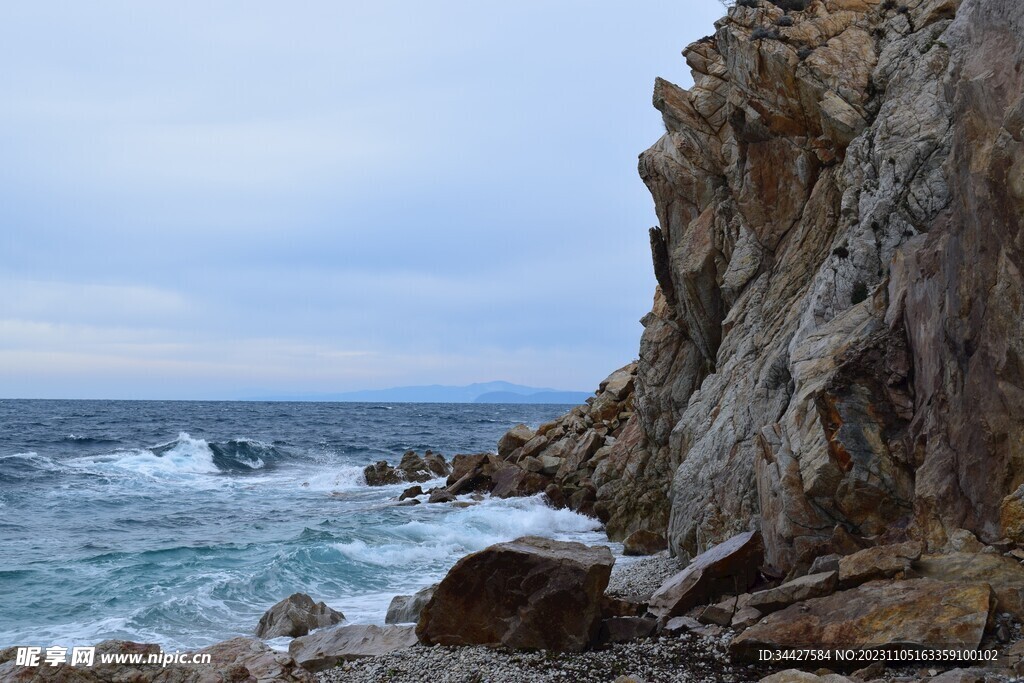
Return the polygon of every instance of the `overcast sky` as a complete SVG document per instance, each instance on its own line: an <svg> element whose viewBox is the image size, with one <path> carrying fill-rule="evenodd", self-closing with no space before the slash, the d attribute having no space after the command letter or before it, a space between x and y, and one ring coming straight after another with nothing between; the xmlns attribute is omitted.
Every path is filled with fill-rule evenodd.
<svg viewBox="0 0 1024 683"><path fill-rule="evenodd" d="M680 49L711 31L723 8L714 0L453 2L43 2L0 4L0 397L125 398L222 398L340 391L414 384L457 384L493 380L588 391L610 371L633 359L654 288L646 230L656 221L650 195L636 174L636 157L664 131L649 98L655 76L690 85Z"/></svg>

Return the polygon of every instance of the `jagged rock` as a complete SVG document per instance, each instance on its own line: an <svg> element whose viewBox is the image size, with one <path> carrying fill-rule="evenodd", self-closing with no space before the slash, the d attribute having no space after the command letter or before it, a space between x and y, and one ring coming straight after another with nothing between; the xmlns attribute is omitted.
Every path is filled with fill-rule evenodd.
<svg viewBox="0 0 1024 683"><path fill-rule="evenodd" d="M935 646L973 650L979 646L994 603L991 588L986 584L957 584L925 579L892 582L874 581L849 590L795 604L765 617L735 638L730 647L734 654L747 658L756 658L758 649L792 646L823 648L836 647L851 649L892 646L906 647Z"/></svg>
<svg viewBox="0 0 1024 683"><path fill-rule="evenodd" d="M503 435L498 444L497 449L498 455L506 460L512 452L524 446L535 437L535 433L526 424L518 424Z"/></svg>
<svg viewBox="0 0 1024 683"><path fill-rule="evenodd" d="M753 593L747 601L747 606L754 608L764 614L786 607L794 603L831 594L835 591L838 585L839 571L831 571L803 576L773 588Z"/></svg>
<svg viewBox="0 0 1024 683"><path fill-rule="evenodd" d="M684 50L695 84L687 91L659 79L653 96L667 133L641 157L639 170L655 201L659 225L650 235L657 287L651 313L644 317L634 401L635 435L595 471L598 513L615 536L633 531L637 515L669 525L669 544L678 556L692 556L750 526L761 524L769 566L803 573L814 559L899 529L938 548L961 526L988 544L1024 529L1017 490L1024 484L1024 413L1015 409L1024 390L1024 284L1018 266L1024 262L1021 97L1024 21L1014 0L909 2L903 12L878 12L877 2L815 2L813 11L792 12L782 40L750 40L754 29L772 24L782 11L768 3L736 10L716 24L715 35ZM837 523L855 532L853 537L832 534ZM641 513L625 511L645 494Z"/></svg>
<svg viewBox="0 0 1024 683"><path fill-rule="evenodd" d="M399 501L403 501L409 498L414 498L423 495L423 489L418 485L405 489L399 497Z"/></svg>
<svg viewBox="0 0 1024 683"><path fill-rule="evenodd" d="M43 666L29 668L17 666L14 659L0 662L0 681L52 681L56 683L98 683L110 681L130 681L134 683L207 683L211 681L279 681L283 683L312 683L313 677L298 665L288 654L276 652L259 639L238 637L194 652L211 655L210 665L201 667L181 664L153 665L103 664L100 659L103 654L143 655L147 657L161 652L160 645L114 640L104 641L96 645L95 664L91 666L61 664L55 667Z"/></svg>
<svg viewBox="0 0 1024 683"><path fill-rule="evenodd" d="M490 453L483 453L470 455L455 455L452 460L452 471L447 480L447 491L454 495L458 495L475 491L490 491L494 486L494 478L497 472L515 466L507 463L498 456Z"/></svg>
<svg viewBox="0 0 1024 683"><path fill-rule="evenodd" d="M1016 560L996 554L984 553L951 553L953 554L923 556L913 564L913 572L923 577L949 582L969 583L982 582L990 584L997 601L996 610L1002 613L1008 613L1019 620L1024 620L1024 567Z"/></svg>
<svg viewBox="0 0 1024 683"><path fill-rule="evenodd" d="M343 614L329 607L323 602L315 603L311 597L302 593L296 593L272 606L261 618L256 628L255 635L263 639L270 639L285 636L293 638L306 635L312 630L339 623L345 618Z"/></svg>
<svg viewBox="0 0 1024 683"><path fill-rule="evenodd" d="M913 541L900 544L868 548L839 559L838 581L845 588L854 586L864 582L879 579L906 576L913 562L922 556L923 547L920 542Z"/></svg>
<svg viewBox="0 0 1024 683"><path fill-rule="evenodd" d="M524 537L512 542L498 544L463 558L449 571L422 612L416 631L423 644L461 645L480 644L494 646L556 650L583 650L597 637L601 619L601 598L607 585L614 559L606 547L591 548L578 543L569 543L534 537Z"/></svg>
<svg viewBox="0 0 1024 683"><path fill-rule="evenodd" d="M760 532L753 531L739 534L698 556L683 570L667 580L652 596L649 605L650 612L662 618L680 615L696 605L709 603L727 593L737 594L746 591L755 581L758 575L758 568L764 558Z"/></svg>
<svg viewBox="0 0 1024 683"><path fill-rule="evenodd" d="M1002 499L1000 507L1000 519L1001 535L1020 545L1024 545L1024 483Z"/></svg>
<svg viewBox="0 0 1024 683"><path fill-rule="evenodd" d="M536 458L549 445L550 441L546 436L538 435L523 445L520 454L520 460L524 460L528 458Z"/></svg>
<svg viewBox="0 0 1024 683"><path fill-rule="evenodd" d="M423 482L428 481L436 476L431 471L424 459L414 451L410 450L404 453L397 469L400 470L405 481L414 482Z"/></svg>
<svg viewBox="0 0 1024 683"><path fill-rule="evenodd" d="M633 390L637 365L635 362L615 371L599 384L598 393L607 393L614 399L621 402L625 400Z"/></svg>
<svg viewBox="0 0 1024 683"><path fill-rule="evenodd" d="M364 468L364 478L368 486L379 486L399 484L405 481L402 473L398 470L383 460L375 463Z"/></svg>
<svg viewBox="0 0 1024 683"><path fill-rule="evenodd" d="M539 459L541 466L540 473L544 475L553 476L558 472L563 462L563 459L558 457L546 455L542 455Z"/></svg>
<svg viewBox="0 0 1024 683"><path fill-rule="evenodd" d="M427 449L424 455L424 461L430 473L437 477L447 477L451 472L451 468L442 455Z"/></svg>
<svg viewBox="0 0 1024 683"><path fill-rule="evenodd" d="M651 555L667 548L667 542L663 535L646 529L640 529L632 533L623 540L623 555Z"/></svg>
<svg viewBox="0 0 1024 683"><path fill-rule="evenodd" d="M289 644L289 654L301 666L312 673L336 666L344 661L381 655L416 645L417 640L414 626L394 625L381 626L373 625L350 625L321 630L294 640Z"/></svg>
<svg viewBox="0 0 1024 683"><path fill-rule="evenodd" d="M655 632L657 625L657 619L635 616L627 616L623 617L615 617L602 620L597 640L597 644L622 643L649 637Z"/></svg>
<svg viewBox="0 0 1024 683"><path fill-rule="evenodd" d="M412 623L418 622L420 614L423 608L433 595L437 583L417 591L414 595L409 596L401 595L394 597L388 607L385 619L385 624Z"/></svg>

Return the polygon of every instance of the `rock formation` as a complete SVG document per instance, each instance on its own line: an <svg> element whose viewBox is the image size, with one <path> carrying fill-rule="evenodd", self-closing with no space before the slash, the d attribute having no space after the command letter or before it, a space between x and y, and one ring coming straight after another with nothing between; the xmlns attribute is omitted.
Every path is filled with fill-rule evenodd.
<svg viewBox="0 0 1024 683"><path fill-rule="evenodd" d="M653 196L660 225L649 233L658 288L643 332L628 418L589 476L594 508L615 540L641 528L666 533L673 553L688 558L745 530L760 529L769 567L803 574L817 557L914 539L936 552L965 529L986 544L1024 538L1024 387L1024 98L1024 17L1016 0L810 0L787 11L765 0L738 3L708 36L683 51L695 79L689 91L658 79L653 102L662 115L667 133L640 157L639 172Z"/></svg>

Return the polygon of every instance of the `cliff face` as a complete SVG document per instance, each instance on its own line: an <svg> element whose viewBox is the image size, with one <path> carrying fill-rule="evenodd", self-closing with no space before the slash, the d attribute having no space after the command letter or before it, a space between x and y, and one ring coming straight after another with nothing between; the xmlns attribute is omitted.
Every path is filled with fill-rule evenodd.
<svg viewBox="0 0 1024 683"><path fill-rule="evenodd" d="M805 10L786 13L769 2L732 9L713 34L683 51L696 83L688 92L659 79L653 96L668 132L640 157L640 173L653 195L660 226L650 232L658 287L641 342L633 411L596 481L598 510L614 538L640 527L665 530L677 554L693 554L750 527L763 529L768 563L783 569L804 566L816 555L911 536L940 546L951 531L964 527L989 542L1017 532L1014 493L1024 482L1024 235L1021 230L1024 213L1024 16L1015 0L910 0L904 5L866 0L811 0Z"/></svg>

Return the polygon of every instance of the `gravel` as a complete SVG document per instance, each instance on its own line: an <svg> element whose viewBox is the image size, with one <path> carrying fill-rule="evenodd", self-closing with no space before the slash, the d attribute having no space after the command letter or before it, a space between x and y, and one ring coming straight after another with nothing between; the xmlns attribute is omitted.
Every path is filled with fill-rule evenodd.
<svg viewBox="0 0 1024 683"><path fill-rule="evenodd" d="M675 558L660 554L654 556L635 558L618 558L612 572L606 594L621 598L641 598L646 599L656 591L667 578L680 571L684 566Z"/></svg>
<svg viewBox="0 0 1024 683"><path fill-rule="evenodd" d="M354 662L316 674L318 682L372 682L407 683L425 681L436 683L568 683L613 682L623 676L633 676L636 681L676 683L744 683L758 681L765 672L732 664L726 650L731 633L714 639L686 633L678 637L659 637L613 646L607 649L576 653L523 652L481 647L432 647L418 646L386 655Z"/></svg>

